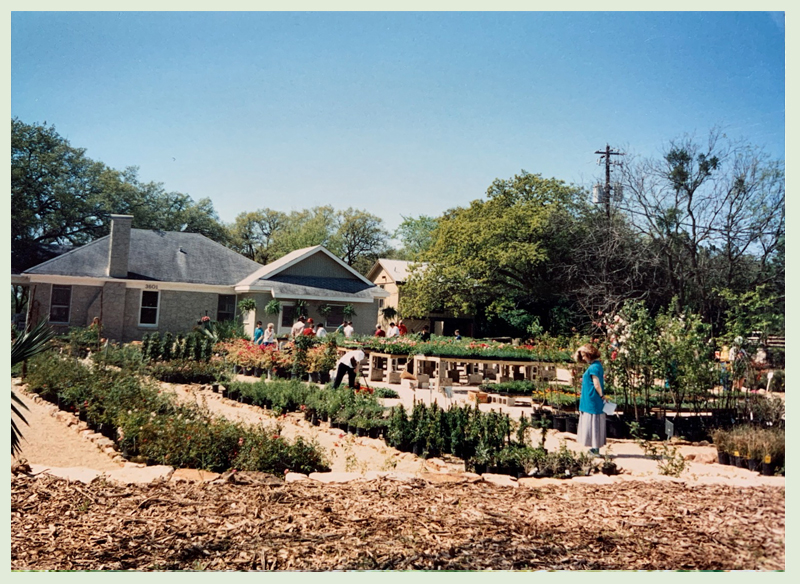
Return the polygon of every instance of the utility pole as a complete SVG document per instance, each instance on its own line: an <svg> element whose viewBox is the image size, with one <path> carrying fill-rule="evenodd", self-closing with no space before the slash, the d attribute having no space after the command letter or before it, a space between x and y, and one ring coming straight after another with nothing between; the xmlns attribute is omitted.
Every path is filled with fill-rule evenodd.
<svg viewBox="0 0 800 584"><path fill-rule="evenodd" d="M612 188L610 178L612 164L622 164L618 162L611 163L611 156L621 156L625 153L611 150L610 146L607 144L604 150L594 152L601 155L598 161L598 165L605 161L605 183L603 186L603 195L602 199L605 204L607 218L610 220L611 210L611 194ZM621 185L616 185L614 188L616 196L621 197ZM596 188L600 185L596 185Z"/></svg>

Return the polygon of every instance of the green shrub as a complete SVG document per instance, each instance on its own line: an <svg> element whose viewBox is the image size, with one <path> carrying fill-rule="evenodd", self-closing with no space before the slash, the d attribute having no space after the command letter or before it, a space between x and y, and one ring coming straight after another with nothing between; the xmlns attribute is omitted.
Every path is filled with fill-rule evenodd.
<svg viewBox="0 0 800 584"><path fill-rule="evenodd" d="M184 384L207 384L215 382L223 374L223 365L206 361L198 361L191 359L183 359L181 360L151 362L147 368L149 374L160 381Z"/></svg>
<svg viewBox="0 0 800 584"><path fill-rule="evenodd" d="M376 398L390 399L394 399L399 398L399 394L395 390L387 388L379 387L374 389L374 394Z"/></svg>
<svg viewBox="0 0 800 584"><path fill-rule="evenodd" d="M112 343L92 355L93 362L101 365L114 366L129 371L136 372L140 370L143 364L142 355L142 350L138 347L134 345L121 345Z"/></svg>

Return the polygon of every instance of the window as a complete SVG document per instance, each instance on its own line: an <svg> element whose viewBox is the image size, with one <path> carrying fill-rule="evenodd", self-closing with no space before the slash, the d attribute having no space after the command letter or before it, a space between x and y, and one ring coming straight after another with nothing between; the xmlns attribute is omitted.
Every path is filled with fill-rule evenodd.
<svg viewBox="0 0 800 584"><path fill-rule="evenodd" d="M295 304L282 304L282 310L281 327L286 328L291 328L296 320L295 315Z"/></svg>
<svg viewBox="0 0 800 584"><path fill-rule="evenodd" d="M337 327L343 323L344 319L343 309L344 307L340 305L331 305L331 309L330 313L326 316L326 327Z"/></svg>
<svg viewBox="0 0 800 584"><path fill-rule="evenodd" d="M384 307L384 299L379 299L378 307L379 309L383 309Z"/></svg>
<svg viewBox="0 0 800 584"><path fill-rule="evenodd" d="M229 321L234 320L235 314L235 295L219 295L218 300L218 304L217 321Z"/></svg>
<svg viewBox="0 0 800 584"><path fill-rule="evenodd" d="M159 291L147 291L143 290L141 296L141 303L139 324L146 326L155 326L158 322L159 298Z"/></svg>
<svg viewBox="0 0 800 584"><path fill-rule="evenodd" d="M49 321L53 323L69 323L71 299L71 286L67 286L53 285L51 294L50 313Z"/></svg>

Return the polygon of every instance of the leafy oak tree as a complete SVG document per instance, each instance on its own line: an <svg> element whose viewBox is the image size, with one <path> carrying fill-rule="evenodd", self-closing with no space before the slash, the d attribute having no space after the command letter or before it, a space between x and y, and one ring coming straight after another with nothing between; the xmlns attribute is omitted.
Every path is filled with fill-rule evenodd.
<svg viewBox="0 0 800 584"><path fill-rule="evenodd" d="M74 147L51 126L25 123L14 117L11 130L12 145L11 160L12 269L21 271L53 256L66 246L82 245L109 233L110 213L133 214L133 227L200 233L223 243L228 236L208 198L195 202L186 194L166 191L161 183L139 181L135 166L119 172L87 157L84 149Z"/></svg>
<svg viewBox="0 0 800 584"><path fill-rule="evenodd" d="M494 323L492 328L502 327L503 323L524 333L536 328L537 318L545 327L549 324L552 310L558 308L564 296L562 281L553 270L553 261L570 253L585 194L580 188L524 171L508 180L495 180L488 190L486 200L474 200L469 207L451 209L439 218L432 245L419 258L428 264L424 270L414 271L406 284L399 311L405 315L423 315L432 311L443 310L456 316L475 315L485 323Z"/></svg>

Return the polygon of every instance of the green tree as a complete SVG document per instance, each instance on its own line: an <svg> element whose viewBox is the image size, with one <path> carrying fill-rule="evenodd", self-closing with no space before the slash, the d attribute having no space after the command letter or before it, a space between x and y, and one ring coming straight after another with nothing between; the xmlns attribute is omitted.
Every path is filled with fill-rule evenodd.
<svg viewBox="0 0 800 584"><path fill-rule="evenodd" d="M51 246L82 245L109 233L110 213L133 214L133 228L200 233L222 243L226 242L227 232L221 224L210 200L205 198L196 203L186 194L165 191L161 183L144 183L140 181L135 166L119 171L89 159L83 149L73 147L50 126L24 123L15 118L12 122L11 183L12 199L12 268L20 271L56 255Z"/></svg>
<svg viewBox="0 0 800 584"><path fill-rule="evenodd" d="M383 226L383 220L374 215L362 210L350 208L338 213L338 226L333 239L338 255L349 265L361 273L366 273L382 253L386 250L389 234Z"/></svg>
<svg viewBox="0 0 800 584"><path fill-rule="evenodd" d="M293 211L287 215L284 227L275 233L275 243L276 257L280 257L290 252L298 249L320 245L324 246L334 253L338 253L338 249L332 245L334 236L337 226L337 214L333 206L320 206L300 211Z"/></svg>
<svg viewBox="0 0 800 584"><path fill-rule="evenodd" d="M416 260L430 248L435 240L434 233L438 225L438 219L427 215L420 215L418 218L402 216L403 220L395 232L394 237L399 239L402 243L402 247L396 254L399 259L405 259L411 261Z"/></svg>
<svg viewBox="0 0 800 584"><path fill-rule="evenodd" d="M549 263L557 258L568 256L577 213L585 194L580 189L555 180L524 172L507 180L496 180L488 190L486 200L474 200L469 207L451 209L439 218L433 245L419 258L428 263L425 269L412 272L401 300L400 312L408 316L424 314L441 309L457 315L474 314L492 320L510 313L518 320L518 309L547 320L551 308L557 304L564 292L560 287L561 280L551 273Z"/></svg>
<svg viewBox="0 0 800 584"><path fill-rule="evenodd" d="M74 148L56 132L53 126L26 124L14 117L11 132L11 228L12 270L22 270L55 255L47 246L51 244L84 244L101 235L103 231L102 218L98 217L92 201L101 191L101 178L106 170L105 166L88 158L84 149Z"/></svg>
<svg viewBox="0 0 800 584"><path fill-rule="evenodd" d="M267 208L241 213L237 216L233 225L229 226L229 234L230 246L238 252L255 261L266 264L279 257L276 240L280 231L286 228L288 220L287 214Z"/></svg>

